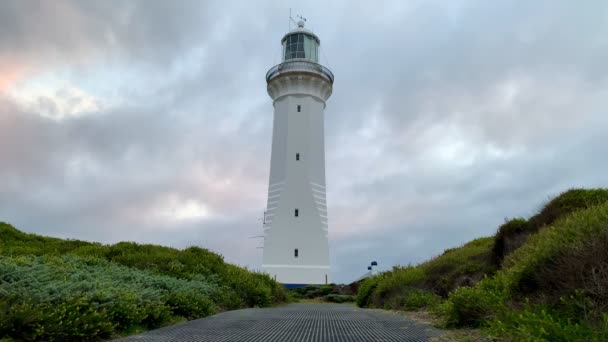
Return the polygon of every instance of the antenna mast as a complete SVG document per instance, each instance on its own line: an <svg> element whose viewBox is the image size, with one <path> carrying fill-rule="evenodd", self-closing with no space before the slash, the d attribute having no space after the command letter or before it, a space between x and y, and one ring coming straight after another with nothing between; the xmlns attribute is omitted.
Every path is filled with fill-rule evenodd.
<svg viewBox="0 0 608 342"><path fill-rule="evenodd" d="M290 7L289 14L289 25L288 32L291 31L291 25L292 23L296 25L296 26L300 26L298 24L292 16L291 8ZM295 16L301 20L299 21L306 22L306 18L305 18L301 15L297 15Z"/></svg>

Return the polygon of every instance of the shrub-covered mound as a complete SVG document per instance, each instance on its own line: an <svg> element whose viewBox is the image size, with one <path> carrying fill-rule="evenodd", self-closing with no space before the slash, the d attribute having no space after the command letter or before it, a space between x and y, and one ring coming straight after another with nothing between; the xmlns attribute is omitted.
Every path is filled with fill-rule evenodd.
<svg viewBox="0 0 608 342"><path fill-rule="evenodd" d="M460 247L445 250L441 255L434 258L417 266L395 267L391 271L383 273L375 277L364 280L358 289L357 304L362 307L368 306L391 309L403 309L410 310L433 305L439 302L440 297L447 297L450 292L460 286L471 286L487 275L491 275L497 270L491 259L491 251L493 244L493 237L487 237L474 240Z"/></svg>
<svg viewBox="0 0 608 342"><path fill-rule="evenodd" d="M334 303L343 303L354 302L355 300L353 296L352 295L334 294L329 294L323 297L323 301Z"/></svg>
<svg viewBox="0 0 608 342"><path fill-rule="evenodd" d="M23 233L8 224L0 222L0 337L7 336L17 339L39 340L97 338L104 338L112 334L128 333L132 330L156 327L182 317L188 319L203 317L218 311L257 306L267 306L286 301L286 290L267 275L251 272L246 269L224 262L222 257L205 249L193 247L182 250L152 245L143 245L122 242L111 246L75 240L64 240Z"/></svg>
<svg viewBox="0 0 608 342"><path fill-rule="evenodd" d="M494 274L497 268L492 262L492 255L491 250L494 243L494 237L485 237L476 239L467 243L460 247L445 250L443 254L428 261L420 265L425 271L426 276L424 288L428 289L440 296L445 297L454 289L461 286L471 286L479 281L485 276Z"/></svg>
<svg viewBox="0 0 608 342"><path fill-rule="evenodd" d="M380 307L404 310L414 310L425 307L443 319L449 327L483 327L498 340L519 341L608 341L608 189L570 190L552 200L530 219L517 218L505 222L499 229L496 238L481 238L455 249L448 249L441 255L417 266L399 267L364 280L360 285L356 300L360 307ZM499 248L503 255L495 255ZM442 296L448 291L447 301Z"/></svg>
<svg viewBox="0 0 608 342"><path fill-rule="evenodd" d="M297 301L304 299L314 299L334 303L341 303L354 302L355 300L353 293L350 287L345 285L327 284L329 285L311 285L287 290L292 300Z"/></svg>
<svg viewBox="0 0 608 342"><path fill-rule="evenodd" d="M225 289L215 280L200 276L192 280L179 279L114 264L98 258L86 258L74 256L30 256L26 257L0 257L0 336L9 336L16 339L39 340L108 338L115 332L126 332L136 327L156 328L178 316L190 319L207 316L218 311L213 299L221 296Z"/></svg>
<svg viewBox="0 0 608 342"><path fill-rule="evenodd" d="M333 292L334 285L309 285L307 286L290 289L289 292L295 299L309 299L320 298L330 294Z"/></svg>
<svg viewBox="0 0 608 342"><path fill-rule="evenodd" d="M471 326L488 325L493 332L508 340L582 341L604 341L608 339L608 202L600 205L576 212L559 220L530 238L525 244L505 259L504 268L493 277L485 279L472 288L463 287L453 292L445 306L445 312L449 323L456 326Z"/></svg>
<svg viewBox="0 0 608 342"><path fill-rule="evenodd" d="M496 265L500 265L506 256L524 244L530 235L534 234L544 227L550 225L558 219L579 210L587 208L604 203L608 201L608 189L571 189L561 194L548 202L538 213L527 220L522 218L518 218L508 221L499 228L497 233L493 250L493 260Z"/></svg>

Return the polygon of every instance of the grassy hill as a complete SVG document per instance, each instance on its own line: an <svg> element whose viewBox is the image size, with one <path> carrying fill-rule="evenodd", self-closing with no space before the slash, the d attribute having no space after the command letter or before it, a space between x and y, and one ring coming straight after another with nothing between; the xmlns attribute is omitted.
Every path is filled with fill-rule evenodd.
<svg viewBox="0 0 608 342"><path fill-rule="evenodd" d="M363 307L375 307L408 311L426 309L442 320L444 327L482 327L485 334L497 340L516 341L608 341L608 189L575 189L564 192L550 201L535 215L528 219L518 218L507 221L499 227L496 236L477 239L457 248L448 249L443 254L416 266L397 267L364 281L359 288L357 304Z"/></svg>
<svg viewBox="0 0 608 342"><path fill-rule="evenodd" d="M111 245L72 240L65 240L24 233L5 223L0 222L0 338L20 340L99 340L159 327L177 321L203 317L222 311L255 306L268 306L286 301L286 290L269 277L225 262L220 255L198 247L192 247L182 250L159 246L123 242Z"/></svg>

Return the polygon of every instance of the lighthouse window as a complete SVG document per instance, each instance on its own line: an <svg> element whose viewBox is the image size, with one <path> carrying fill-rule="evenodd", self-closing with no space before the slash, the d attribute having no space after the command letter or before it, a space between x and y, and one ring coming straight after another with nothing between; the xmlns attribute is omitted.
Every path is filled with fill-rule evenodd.
<svg viewBox="0 0 608 342"><path fill-rule="evenodd" d="M294 213L296 218L297 217L299 216L299 210L297 209L296 208Z"/></svg>
<svg viewBox="0 0 608 342"><path fill-rule="evenodd" d="M301 105L297 105L297 112L301 112Z"/></svg>
<svg viewBox="0 0 608 342"><path fill-rule="evenodd" d="M308 60L315 63L318 63L318 49L319 41L312 35L300 33L295 33L286 37L283 42L284 58L285 61L296 58L300 58Z"/></svg>
<svg viewBox="0 0 608 342"><path fill-rule="evenodd" d="M299 253L298 249L294 249L294 257L297 258Z"/></svg>
<svg viewBox="0 0 608 342"><path fill-rule="evenodd" d="M286 39L285 60L296 58L305 58L304 47L304 34L293 34Z"/></svg>
<svg viewBox="0 0 608 342"><path fill-rule="evenodd" d="M298 153L296 153L296 161L299 161L300 159L300 154Z"/></svg>

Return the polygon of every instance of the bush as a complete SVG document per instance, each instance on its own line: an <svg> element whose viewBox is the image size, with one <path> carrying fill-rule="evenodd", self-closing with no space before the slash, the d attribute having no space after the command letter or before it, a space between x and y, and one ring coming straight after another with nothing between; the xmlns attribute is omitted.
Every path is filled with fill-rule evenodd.
<svg viewBox="0 0 608 342"><path fill-rule="evenodd" d="M594 277L605 276L599 270L606 268L607 260L602 257L608 247L608 202L588 209L578 211L557 221L551 226L530 237L528 241L505 259L503 269L492 278L485 279L472 288L459 288L449 296L449 308L446 312L448 323L457 326L478 326L502 315L509 315L501 308L504 304L515 303L527 297L541 303L545 303L558 312L567 313L571 320L579 325L600 326L608 303L604 289L606 283L588 281ZM578 268L582 273L573 272ZM567 293L571 297L563 297ZM540 314L534 310L534 315ZM578 307L578 311L572 311Z"/></svg>
<svg viewBox="0 0 608 342"><path fill-rule="evenodd" d="M155 328L167 323L176 315L192 318L202 317L215 313L216 309L209 295L223 289L219 285L201 278L197 280L178 279L116 265L101 259L66 256L48 256L44 257L18 257L14 258L0 257L0 298L4 299L0 306L0 333L16 339L80 339L84 336L95 338L106 338L113 332L123 332L139 326Z"/></svg>
<svg viewBox="0 0 608 342"><path fill-rule="evenodd" d="M194 279L201 276L223 286L221 292L210 294L220 310L226 310L244 307L265 306L285 302L287 298L286 290L267 275L253 272L241 267L225 263L222 256L199 247L190 247L180 251L172 248L152 245L142 245L131 242L123 242L112 245L104 245L76 240L64 240L23 233L8 224L0 222L0 255L11 256L34 255L56 255L75 254L81 256L102 258L112 262L126 266L186 280Z"/></svg>
<svg viewBox="0 0 608 342"><path fill-rule="evenodd" d="M530 235L536 233L544 227L552 224L559 219L567 216L577 211L605 203L608 201L608 189L571 189L550 200L537 214L533 216L527 221L520 218L509 221L501 226L496 236L496 240L493 252L493 259L496 265L501 265L504 258L509 254L524 244Z"/></svg>
<svg viewBox="0 0 608 342"><path fill-rule="evenodd" d="M143 320L147 317L146 313L138 295L126 290L117 291L113 299L112 305L108 305L106 308L109 320L115 324L117 331L128 331L135 327L140 325ZM92 296L94 301L102 301L102 299Z"/></svg>
<svg viewBox="0 0 608 342"><path fill-rule="evenodd" d="M24 340L35 340L37 336L36 329L43 320L43 313L38 307L38 306L30 302L16 302L4 296L0 296L0 336L8 338L11 337Z"/></svg>
<svg viewBox="0 0 608 342"><path fill-rule="evenodd" d="M530 282L534 284L535 291L541 291L548 303L554 305L562 305L564 298L572 298L573 294L579 296L584 296L590 299L584 304L584 310L577 315L583 315L590 320L600 320L601 312L605 312L608 308L608 229L590 238L586 239L568 248L563 248L558 251L539 268Z"/></svg>
<svg viewBox="0 0 608 342"><path fill-rule="evenodd" d="M424 271L426 276L423 288L427 289L440 296L446 298L451 291L461 286L472 286L485 276L490 276L495 273L496 269L491 260L491 251L494 241L494 237L485 237L476 239L467 243L460 247L445 250L443 254L428 261L421 264L420 266Z"/></svg>
<svg viewBox="0 0 608 342"><path fill-rule="evenodd" d="M449 297L448 302L444 309L445 318L448 326L466 327L477 327L496 316L500 312L504 309L505 301L505 297L503 293L499 291L495 291L483 286L477 286L475 287L461 287L452 292ZM477 285L484 285L482 282Z"/></svg>
<svg viewBox="0 0 608 342"><path fill-rule="evenodd" d="M518 218L507 221L500 227L496 238L480 238L455 249L448 249L441 255L417 266L399 267L362 282L357 297L357 305L364 307L370 306L408 310L426 307L444 318L449 327L487 327L497 338L516 341L608 341L608 227L608 189L590 190L570 190L553 199L529 220ZM444 295L450 293L445 302L432 293ZM498 258L503 268L497 270Z"/></svg>
<svg viewBox="0 0 608 342"><path fill-rule="evenodd" d="M497 266L501 266L505 256L509 254L522 245L527 239L529 234L532 234L532 230L529 227L528 221L522 218L513 218L515 219L508 220L498 228L492 249L492 261Z"/></svg>
<svg viewBox="0 0 608 342"><path fill-rule="evenodd" d="M413 289L404 293L401 299L400 303L399 308L408 311L417 310L423 308L432 308L441 303L441 297L435 294L428 291L417 289Z"/></svg>
<svg viewBox="0 0 608 342"><path fill-rule="evenodd" d="M507 311L503 313L499 319L489 322L489 332L496 338L500 338L500 340L519 341L604 341L608 340L608 315L603 315L603 324L596 329L585 324L581 324L571 317L566 317L552 309L544 306L536 306L526 308L521 311Z"/></svg>
<svg viewBox="0 0 608 342"><path fill-rule="evenodd" d="M333 292L333 285L323 285L319 286L313 285L291 289L290 292L294 293L297 298L303 298L310 299L323 297Z"/></svg>
<svg viewBox="0 0 608 342"><path fill-rule="evenodd" d="M87 298L82 296L67 298L63 301L58 303L33 303L29 301L2 300L0 307L0 336L22 340L43 340L47 341L60 340L77 340L110 338L114 330L114 324L109 321L106 310L95 305Z"/></svg>
<svg viewBox="0 0 608 342"><path fill-rule="evenodd" d="M530 228L537 231L544 226L550 225L559 219L575 212L579 210L588 208L608 202L608 189L571 189L562 193L550 201L535 215L529 219Z"/></svg>
<svg viewBox="0 0 608 342"><path fill-rule="evenodd" d="M43 318L36 328L37 340L81 340L95 338L109 338L114 330L114 325L109 319L106 309L98 307L97 303L92 302L85 296L69 297L62 302L54 303L46 303L39 308L43 313Z"/></svg>
<svg viewBox="0 0 608 342"><path fill-rule="evenodd" d="M356 305L360 307L368 307L371 302L371 297L373 292L377 286L380 280L381 279L377 276L364 279L359 288L356 298Z"/></svg>
<svg viewBox="0 0 608 342"><path fill-rule="evenodd" d="M333 294L329 294L323 297L324 301L336 303L354 302L355 300L354 296L348 295Z"/></svg>
<svg viewBox="0 0 608 342"><path fill-rule="evenodd" d="M241 267L225 263L222 256L199 247L191 247L181 250L166 247L123 242L111 246L82 241L51 238L21 232L8 224L0 222L0 335L19 340L64 340L103 339L117 333L121 334L148 328L156 328L182 317L189 319L204 317L225 310L257 306L266 306L287 301L287 293L283 287L267 275L253 272Z"/></svg>
<svg viewBox="0 0 608 342"><path fill-rule="evenodd" d="M175 315L182 316L188 319L194 319L209 316L217 313L217 309L214 303L206 295L194 290L190 289L188 290L176 291L166 296L165 300L167 305L170 307Z"/></svg>
<svg viewBox="0 0 608 342"><path fill-rule="evenodd" d="M460 286L472 286L485 276L494 274L496 269L491 260L491 249L494 241L491 236L474 240L460 247L445 250L443 254L417 266L395 267L391 270L374 277L372 281L365 280L359 289L357 297L357 304L363 307L370 306L391 309L402 309L411 310L437 303L442 300L436 296L447 297L450 291Z"/></svg>
<svg viewBox="0 0 608 342"><path fill-rule="evenodd" d="M383 273L377 276L378 282L372 294L371 301L374 306L380 308L384 307L395 308L396 304L395 303L403 292L411 288L412 286L421 284L425 279L425 273L422 268L413 266L407 266L403 267L394 267L392 271Z"/></svg>
<svg viewBox="0 0 608 342"><path fill-rule="evenodd" d="M509 278L509 284L512 290L524 293L531 293L542 289L541 284L551 281L559 282L560 278L570 276L559 267L551 272L553 279L541 279L545 267L561 256L568 255L577 251L608 233L608 203L588 209L579 211L558 221L552 226L531 237L528 242L505 259L505 273ZM595 258L595 264L599 267L604 267L606 261ZM569 285L573 287L584 288L584 283ZM599 249L604 249L608 246L600 246ZM592 264L586 267L593 267Z"/></svg>

